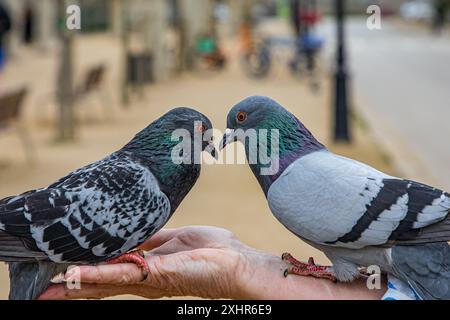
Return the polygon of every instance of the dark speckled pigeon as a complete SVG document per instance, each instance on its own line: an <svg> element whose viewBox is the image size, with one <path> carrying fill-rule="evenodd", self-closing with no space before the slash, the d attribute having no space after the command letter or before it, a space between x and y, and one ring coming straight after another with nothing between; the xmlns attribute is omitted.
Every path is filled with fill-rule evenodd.
<svg viewBox="0 0 450 320"><path fill-rule="evenodd" d="M406 282L413 288L418 296L424 299L450 299L450 248L447 242L450 238L450 195L438 189L419 183L390 176L362 163L332 153L316 140L299 120L275 101L265 97L250 97L234 106L229 113L227 120L227 131L220 147L237 140L243 142L245 137L236 135L237 129L279 129L279 155L278 170L263 175L261 169L266 166L258 160L250 165L266 196L270 208L276 218L288 229L306 242L323 251L332 262L333 267L317 266L312 259L307 263L299 262L287 253L282 256L291 264L286 273L309 275L343 281L351 281L359 276L359 269L373 265L379 266L383 272L392 274ZM268 155L273 148L270 139L260 139L256 149L251 147L249 139L245 139L247 157L256 150L267 150Z"/></svg>
<svg viewBox="0 0 450 320"><path fill-rule="evenodd" d="M188 108L176 108L155 121L138 134L123 148L99 161L77 170L49 186L0 200L0 260L9 263L11 284L10 299L35 299L48 287L52 278L66 269L69 264L94 264L105 261L134 262L142 268L145 276L146 263L138 253L128 253L163 227L195 183L200 173L200 161L194 161L204 149L216 158L215 150L205 130L212 129L211 122L203 114ZM193 148L193 152L179 155L192 159L183 163L172 161L172 149L181 142L171 137L175 129L185 129L192 137L199 136L203 141L198 149ZM191 139L192 148L195 139Z"/></svg>

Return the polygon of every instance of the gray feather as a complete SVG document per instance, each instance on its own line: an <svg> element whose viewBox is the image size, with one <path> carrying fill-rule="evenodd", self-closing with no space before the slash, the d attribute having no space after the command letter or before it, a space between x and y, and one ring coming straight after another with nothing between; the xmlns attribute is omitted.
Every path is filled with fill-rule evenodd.
<svg viewBox="0 0 450 320"><path fill-rule="evenodd" d="M9 300L33 300L38 298L51 284L51 279L60 273L65 271L69 265L67 265L41 261L36 263L22 262L15 262L9 263L10 281L10 288Z"/></svg>
<svg viewBox="0 0 450 320"><path fill-rule="evenodd" d="M29 250L25 245L23 240L17 237L9 235L4 232L0 231L0 261L9 262L34 262L37 260L46 260L47 256L42 252Z"/></svg>
<svg viewBox="0 0 450 320"><path fill-rule="evenodd" d="M424 299L441 299L450 300L450 246L446 243L437 243L435 244L428 244L416 246L394 246L392 249L392 261L395 274L400 278L408 282L410 286L414 289L419 296Z"/></svg>
<svg viewBox="0 0 450 320"><path fill-rule="evenodd" d="M450 241L450 216L446 216L448 217L443 221L419 230L413 230L404 234L403 237L405 240L402 239L397 241L398 244L404 244L411 245L428 243L439 242L443 242Z"/></svg>

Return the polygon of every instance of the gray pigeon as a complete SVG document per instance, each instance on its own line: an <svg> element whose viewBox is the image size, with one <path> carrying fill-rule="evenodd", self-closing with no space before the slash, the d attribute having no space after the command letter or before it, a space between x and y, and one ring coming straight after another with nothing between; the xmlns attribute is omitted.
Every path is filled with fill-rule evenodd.
<svg viewBox="0 0 450 320"><path fill-rule="evenodd" d="M351 281L360 275L360 268L376 265L385 273L391 274L409 284L421 299L450 299L450 249L447 242L450 238L450 195L444 191L416 182L390 176L360 162L334 154L318 141L296 117L276 102L266 97L248 97L232 108L227 117L227 130L221 144L221 148L234 141L244 142L247 158L251 160L252 152L264 150L269 156L274 149L271 142L272 131L268 131L268 139L259 139L258 144L252 144L246 136L237 134L237 128L246 132L250 129L277 129L279 133L279 153L278 170L263 174L262 170L270 164L262 164L259 156L250 166L268 200L269 207L276 218L289 230L304 241L325 253L332 263L332 267L318 266L311 260L307 263L299 262L287 253L282 257L292 264L287 273L310 275L342 281Z"/></svg>
<svg viewBox="0 0 450 320"><path fill-rule="evenodd" d="M9 299L34 299L47 289L52 278L65 270L71 264L95 264L127 256L122 262L134 262L144 268L148 267L140 255L133 256L128 252L137 247L163 227L193 186L200 174L200 163L195 159L204 149L216 158L216 152L208 135L212 126L208 118L197 111L187 108L176 108L161 117L136 135L127 145L103 159L75 171L47 187L4 199L0 201L0 260L9 263L11 286ZM172 139L172 133L178 129L183 129L193 137L200 136L202 144L190 154L177 153L182 157L189 156L192 160L181 163L172 161L172 150L185 138ZM194 147L194 139L191 139L190 147Z"/></svg>

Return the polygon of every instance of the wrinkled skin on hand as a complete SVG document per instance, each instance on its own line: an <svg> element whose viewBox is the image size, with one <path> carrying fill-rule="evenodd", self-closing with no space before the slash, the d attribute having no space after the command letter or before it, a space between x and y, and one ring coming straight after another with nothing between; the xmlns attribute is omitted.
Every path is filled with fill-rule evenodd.
<svg viewBox="0 0 450 320"><path fill-rule="evenodd" d="M90 266L80 266L78 275L81 279L81 289L68 289L66 285L62 284L51 287L40 299L47 299L100 298L123 294L132 294L147 298L157 298L175 296L196 296L208 298L228 298L235 297L241 289L233 285L246 268L246 254L255 255L255 251L239 242L231 232L223 229L211 227L185 227L187 228L161 230L139 248L147 252L146 259L151 271L146 281L141 281L142 276L140 268L133 264L121 264ZM65 278L69 280L72 276L70 270L66 273Z"/></svg>
<svg viewBox="0 0 450 320"><path fill-rule="evenodd" d="M369 292L361 281L350 284L334 284L328 281L299 276L284 278L283 273L287 266L279 257L247 246L239 241L231 232L220 228L201 226L192 226L176 229L164 229L160 231L140 247L145 253L150 272L146 280L142 281L142 271L135 265L130 263L79 267L76 275L81 281L81 289L69 289L65 283L51 286L39 299L96 299L125 294L130 294L152 299L177 296L193 296L206 298L253 299L377 299L385 292ZM73 269L66 272L65 279L71 281Z"/></svg>

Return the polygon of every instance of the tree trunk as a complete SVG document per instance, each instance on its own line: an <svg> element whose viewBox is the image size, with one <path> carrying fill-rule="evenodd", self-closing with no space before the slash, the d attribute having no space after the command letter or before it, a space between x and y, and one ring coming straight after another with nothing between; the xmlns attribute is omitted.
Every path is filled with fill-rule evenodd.
<svg viewBox="0 0 450 320"><path fill-rule="evenodd" d="M74 95L73 72L73 55L74 37L75 31L67 30L64 25L61 36L60 65L58 71L56 88L57 87L56 93L57 97L59 115L57 139L61 141L71 140L75 138L75 120L73 107L75 95ZM59 11L63 18L65 15L68 3L64 0Z"/></svg>
<svg viewBox="0 0 450 320"><path fill-rule="evenodd" d="M195 47L197 39L201 34L208 33L213 31L213 0L179 0L182 24L181 32L183 32L183 39L181 51L185 69L189 69L191 66L192 53Z"/></svg>

